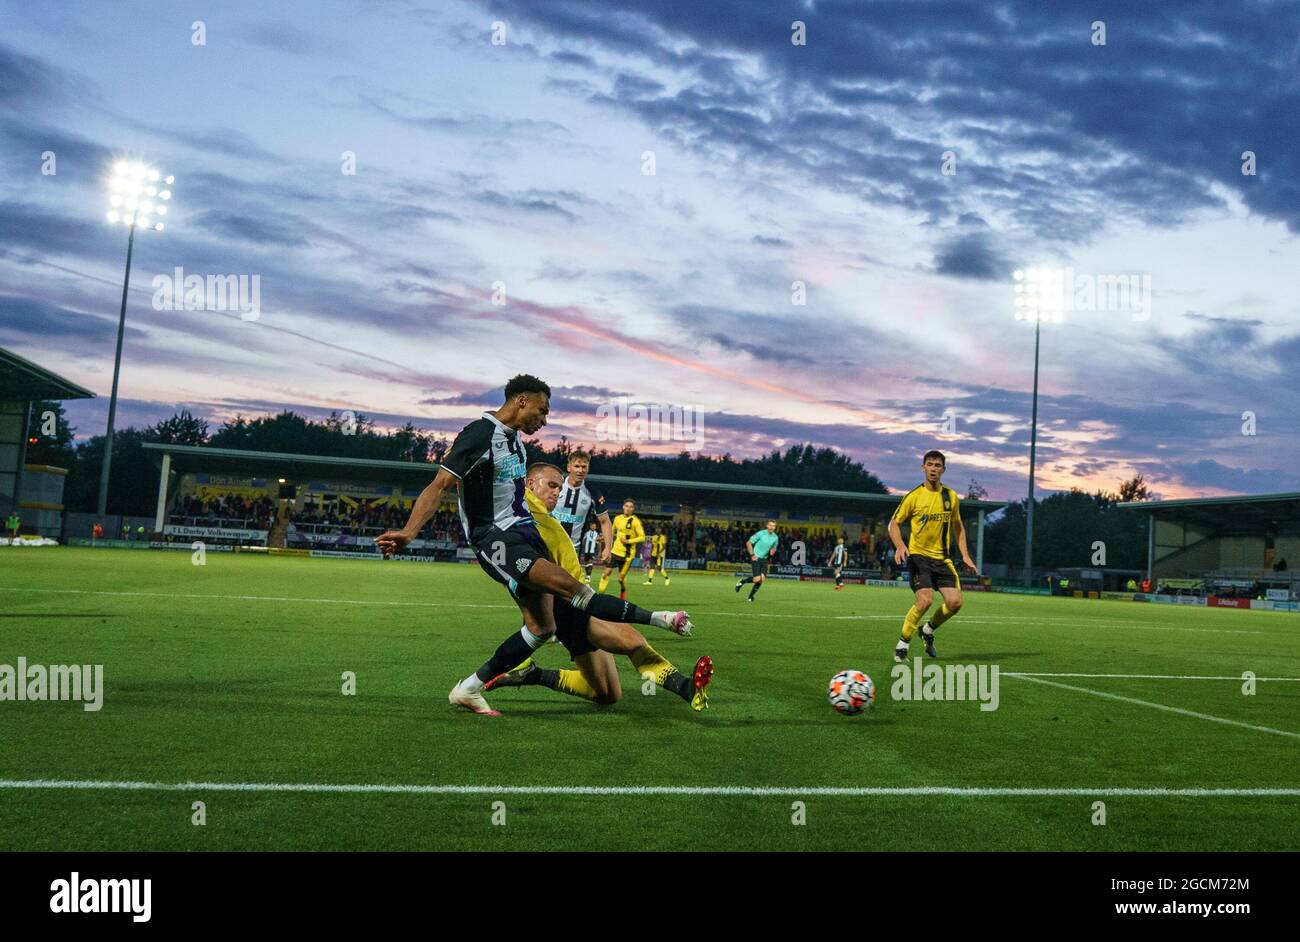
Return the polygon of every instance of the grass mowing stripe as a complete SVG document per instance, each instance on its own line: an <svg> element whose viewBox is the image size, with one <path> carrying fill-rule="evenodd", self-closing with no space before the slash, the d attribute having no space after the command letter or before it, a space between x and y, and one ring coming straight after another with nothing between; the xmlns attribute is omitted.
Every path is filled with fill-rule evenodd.
<svg viewBox="0 0 1300 942"><path fill-rule="evenodd" d="M1300 797L1300 788L1054 787L966 787L920 786L905 787L639 786L456 785L203 782L173 783L130 781L34 780L0 780L0 789L35 789L156 791L294 792L360 794L485 795L614 796L836 797L940 796L980 797Z"/></svg>
<svg viewBox="0 0 1300 942"><path fill-rule="evenodd" d="M1191 717L1291 738L1300 739L1300 733L1293 732L1257 725L1139 699L1101 691L1065 684L1036 677L1020 674L1015 676L1020 679L1035 683L1083 693L1103 698L1124 702Z"/></svg>

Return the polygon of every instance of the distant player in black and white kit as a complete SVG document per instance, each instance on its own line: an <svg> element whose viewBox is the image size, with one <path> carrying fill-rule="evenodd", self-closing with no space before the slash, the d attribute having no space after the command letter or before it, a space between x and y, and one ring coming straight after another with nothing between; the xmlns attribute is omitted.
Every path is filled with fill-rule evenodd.
<svg viewBox="0 0 1300 942"><path fill-rule="evenodd" d="M613 540L611 522L603 493L587 480L590 466L590 457L585 451L575 450L568 457L567 472L556 507L551 514L568 532L576 550L583 554L584 529L590 517L594 517L599 527L602 546L597 561L603 564L608 562ZM584 562L589 578L591 565Z"/></svg>
<svg viewBox="0 0 1300 942"><path fill-rule="evenodd" d="M840 535L828 561L828 565L834 570L835 584L835 591L841 590L844 586L842 572L847 562L847 550L844 537Z"/></svg>
<svg viewBox="0 0 1300 942"><path fill-rule="evenodd" d="M466 536L484 572L507 588L522 614L524 627L510 635L483 666L452 688L448 701L482 715L500 715L489 707L481 692L485 683L521 663L556 632L554 604L567 604L590 616L610 621L657 625L680 634L689 634L692 626L686 612L651 612L621 600L599 594L548 558L548 551L525 501L526 451L518 433L533 434L546 424L551 390L543 380L523 373L506 383L504 404L494 412L487 412L461 430L443 459L437 475L416 500L405 528L385 532L375 540L386 557L413 541L441 504L444 491L453 484L459 484L458 512Z"/></svg>
<svg viewBox="0 0 1300 942"><path fill-rule="evenodd" d="M580 550L580 561L585 570L586 580L589 584L593 567L600 554L600 533L595 522L591 522L584 533Z"/></svg>

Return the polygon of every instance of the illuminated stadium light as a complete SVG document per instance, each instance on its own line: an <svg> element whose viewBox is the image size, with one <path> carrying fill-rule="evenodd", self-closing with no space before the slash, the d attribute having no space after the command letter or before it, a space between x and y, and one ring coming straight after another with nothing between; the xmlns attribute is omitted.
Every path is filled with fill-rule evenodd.
<svg viewBox="0 0 1300 942"><path fill-rule="evenodd" d="M1063 269L1043 266L1017 270L1013 273L1015 297L1015 320L1038 322L1043 321L1060 323L1064 320L1065 300L1065 273Z"/></svg>
<svg viewBox="0 0 1300 942"><path fill-rule="evenodd" d="M1013 271L1014 291L1014 314L1017 321L1033 321L1035 328L1034 369L1031 417L1031 433L1024 566L1024 585L1032 585L1032 570L1036 444L1041 322L1062 323L1065 306L1065 273L1062 268L1036 265Z"/></svg>
<svg viewBox="0 0 1300 942"><path fill-rule="evenodd" d="M132 212L117 213L111 221L138 228L147 226L159 232L161 224L153 221L151 215L162 207L153 202L154 198L164 201L171 200L172 193L170 189L160 191L153 184L163 180L169 187L176 178L172 175L163 176L160 171L141 162L117 161L112 168L112 175L109 181L110 205L116 208L120 206Z"/></svg>
<svg viewBox="0 0 1300 942"><path fill-rule="evenodd" d="M139 227L161 232L164 227L162 220L155 220L152 214L165 215L166 207L153 203L154 196L166 202L172 195L170 189L159 192L152 184L164 179L160 171L144 163L120 160L113 163L108 184L110 209L105 216L110 224L124 224L128 229L128 245L109 410L96 513L101 517L106 514L116 411L126 310L135 233ZM169 175L164 178L167 186L174 184L175 176Z"/></svg>

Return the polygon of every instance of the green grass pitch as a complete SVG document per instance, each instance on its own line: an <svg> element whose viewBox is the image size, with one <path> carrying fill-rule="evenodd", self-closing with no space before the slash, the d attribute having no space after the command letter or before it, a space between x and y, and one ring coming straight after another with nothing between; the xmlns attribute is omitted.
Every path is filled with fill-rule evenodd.
<svg viewBox="0 0 1300 942"><path fill-rule="evenodd" d="M499 691L489 699L505 716L487 719L449 708L445 694L520 623L504 591L473 566L210 554L202 567L184 553L59 548L0 551L0 664L104 664L106 699L98 714L68 702L0 702L0 850L424 849L750 849L927 850L1012 849L1295 850L1300 829L1300 682L1261 679L1253 696L1233 677L1300 678L1300 617L1288 614L970 593L964 611L939 632L940 663L998 664L1001 672L999 709L981 712L976 702L897 702L890 699L891 650L911 595L901 590L771 580L750 606L721 575L681 574L667 587L630 581L632 600L651 608L688 608L698 627L690 640L646 627L652 645L686 671L703 652L716 660L711 710L696 715L669 692L647 697L627 660L619 661L625 699L605 708L539 688ZM877 683L876 707L857 718L836 716L825 699L828 678L844 667L864 669ZM270 785L473 787L469 792L270 790ZM959 789L957 793L819 794L812 788ZM668 793L574 793L575 788L666 786ZM181 788L92 789L90 782L157 783ZM1013 674L1162 675L1154 678L1018 677ZM549 667L568 664L564 650L552 644L539 658ZM342 695L344 671L356 672L357 695ZM1061 790L1051 794L1001 795L1000 789ZM206 805L206 825L191 823L196 801ZM803 801L806 824L792 824L794 802ZM1174 795L1126 794L1139 789L1179 789ZM1105 825L1093 824L1097 800L1105 801ZM504 802L505 825L492 823L496 801ZM1241 789L1243 794L1195 794L1196 789ZM246 784L248 791L186 783ZM34 781L83 784L33 788Z"/></svg>

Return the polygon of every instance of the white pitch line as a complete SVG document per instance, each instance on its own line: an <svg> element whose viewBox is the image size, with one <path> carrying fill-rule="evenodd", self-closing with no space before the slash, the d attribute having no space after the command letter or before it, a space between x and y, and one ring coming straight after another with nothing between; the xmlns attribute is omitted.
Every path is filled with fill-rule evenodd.
<svg viewBox="0 0 1300 942"><path fill-rule="evenodd" d="M169 783L141 781L39 780L0 780L0 789L65 790L272 792L303 793L458 795L648 796L796 797L805 796L844 797L911 796L927 795L967 797L1300 797L1300 788L1172 788L1164 787L1032 788L915 786L909 787L689 786L475 785L206 782Z"/></svg>
<svg viewBox="0 0 1300 942"><path fill-rule="evenodd" d="M391 600L350 599L245 595L226 595L207 593L188 593L103 590L54 589L0 586L0 591L57 594L75 594L95 596L146 597L216 601L256 601L391 607L413 607L518 610L515 606L503 604L484 604L453 601L436 601L418 602ZM1035 624L1050 623L1054 625L1092 628L1130 626L1143 630L1178 631L1256 635L1263 632L1245 630L1153 625L1142 622L1124 622L1106 619L1078 621L1055 618L1020 618L968 617L960 619L963 624L1004 624L1019 621ZM768 613L745 611L696 611L692 614L711 617L762 618L788 618L801 617L796 613ZM821 620L876 620L899 621L898 615L837 615L821 616Z"/></svg>
<svg viewBox="0 0 1300 942"><path fill-rule="evenodd" d="M1159 710L1214 722L1282 736L1300 740L1300 733L1282 730L1243 722L1125 696L1061 683L1032 676L1020 675L1012 675L1030 682L1088 694L1102 698L1144 706Z"/></svg>
<svg viewBox="0 0 1300 942"><path fill-rule="evenodd" d="M404 607L441 607L506 609L517 611L517 606L501 604L481 604L452 601L411 602L407 601L265 596L251 595L233 595L186 593L99 590L45 589L0 586L0 591L111 596L177 598L198 599L212 601L261 601Z"/></svg>
<svg viewBox="0 0 1300 942"><path fill-rule="evenodd" d="M1239 681L1246 679L1239 675L1180 675L1069 673L1023 672L1001 671L1002 675L1027 678L1043 677L1072 678L1181 680ZM1254 677L1255 681L1266 682L1300 682L1300 677Z"/></svg>

